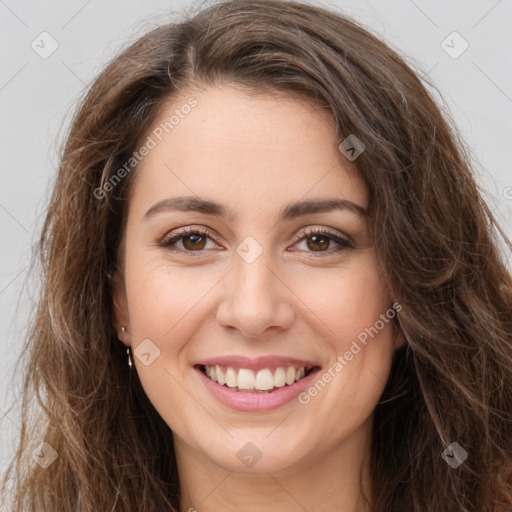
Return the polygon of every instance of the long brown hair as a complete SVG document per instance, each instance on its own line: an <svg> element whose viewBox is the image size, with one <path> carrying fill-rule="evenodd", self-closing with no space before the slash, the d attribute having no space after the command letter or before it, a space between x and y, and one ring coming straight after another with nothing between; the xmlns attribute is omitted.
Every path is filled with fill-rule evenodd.
<svg viewBox="0 0 512 512"><path fill-rule="evenodd" d="M369 190L369 220L381 273L392 297L403 306L396 321L407 343L395 353L390 379L375 414L372 448L372 487L369 499L373 511L470 512L511 511L512 505L512 279L498 248L500 233L508 251L512 248L483 199L472 176L470 160L453 127L445 119L421 80L392 49L342 14L291 1L255 0L221 2L181 21L161 26L146 34L113 60L93 83L78 108L68 135L40 241L43 281L34 320L27 338L21 433L18 449L4 477L4 493L10 476L14 472L13 512L109 511L146 512L179 509L179 485L171 431L147 399L135 372L129 372L125 351L112 326L110 279L116 267L128 193L136 168L112 186L106 187L143 141L163 102L184 89L229 82L253 93L298 94L332 111L340 139L354 133L366 146L355 163ZM31 452L43 439L59 454L57 460L45 469L31 461ZM468 458L454 470L440 455L454 441L468 453Z"/></svg>

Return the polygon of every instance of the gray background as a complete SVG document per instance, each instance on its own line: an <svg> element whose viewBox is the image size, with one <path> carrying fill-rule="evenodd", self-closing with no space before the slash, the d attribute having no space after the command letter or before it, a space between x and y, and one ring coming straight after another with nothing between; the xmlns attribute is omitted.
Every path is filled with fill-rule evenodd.
<svg viewBox="0 0 512 512"><path fill-rule="evenodd" d="M198 2L126 1L73 0L65 2L0 0L0 105L2 122L0 126L1 153L0 222L1 230L0 273L0 328L1 332L0 383L0 473L13 453L15 439L19 431L18 411L21 376L14 371L14 363L21 350L24 331L34 300L35 279L27 280L27 272L57 163L57 150L78 97L106 62L122 47L157 24L169 19L169 10L180 11L183 6L194 7ZM512 112L512 29L512 0L506 0L409 0L375 1L340 0L332 2L313 3L342 10L374 31L432 79L441 94L437 99L451 114L472 151L477 167L477 177L486 199L502 224L508 236L512 237L512 177L508 152L512 139L512 127L509 120ZM440 44L455 30L470 46L456 59L447 54ZM59 46L54 53L44 59L31 47L32 41L40 53L51 49L52 40L40 33L47 31ZM453 56L463 49L463 41L452 36L445 42ZM11 403L15 409L4 415Z"/></svg>

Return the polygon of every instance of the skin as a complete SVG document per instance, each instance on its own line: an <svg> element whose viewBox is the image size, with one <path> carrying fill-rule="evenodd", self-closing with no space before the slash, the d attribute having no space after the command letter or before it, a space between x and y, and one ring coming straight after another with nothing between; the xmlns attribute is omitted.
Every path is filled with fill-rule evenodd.
<svg viewBox="0 0 512 512"><path fill-rule="evenodd" d="M224 355L238 355L254 358L273 354L318 362L325 373L365 328L372 326L393 302L381 280L365 217L345 209L313 214L277 223L279 210L292 201L335 197L349 200L365 209L368 204L367 188L355 171L355 164L340 155L334 121L326 111L303 99L266 95L250 96L226 84L197 91L183 91L165 105L153 128L165 120L192 95L199 103L145 158L132 187L124 236L123 267L113 280L114 322L121 341L133 350L147 338L161 353L148 367L137 357L132 358L141 383L153 405L172 430L182 490L182 512L194 507L200 512L277 510L282 511L365 511L359 484L359 470L366 485L373 412L383 391L395 349L402 343L389 323L305 406L296 399L278 409L256 413L234 411L212 398L192 366L199 360ZM145 212L160 200L183 195L194 195L222 203L234 211L235 218L222 219L204 213L164 211L144 220ZM354 241L354 247L335 252L338 244L331 240L328 247L299 232L308 226L331 230ZM182 238L166 249L157 243L186 225L210 230L211 236L201 243ZM238 245L250 235L264 250L256 260L249 264L235 252ZM261 452L261 459L250 468L241 463L236 454L249 441Z"/></svg>

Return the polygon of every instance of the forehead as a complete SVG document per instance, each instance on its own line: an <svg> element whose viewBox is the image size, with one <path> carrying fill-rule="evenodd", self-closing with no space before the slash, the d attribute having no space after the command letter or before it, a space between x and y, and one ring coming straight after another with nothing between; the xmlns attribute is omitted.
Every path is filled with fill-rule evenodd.
<svg viewBox="0 0 512 512"><path fill-rule="evenodd" d="M335 196L350 200L366 208L366 187L357 174L355 164L342 157L339 152L335 122L329 111L311 102L297 98L266 94L250 95L230 86L217 86L200 91L194 90L184 91L164 104L148 135L154 142L137 172L132 199L156 200L183 194L214 198L231 205L233 210L245 209L249 212L262 211L279 203L286 203L300 198L331 197Z"/></svg>

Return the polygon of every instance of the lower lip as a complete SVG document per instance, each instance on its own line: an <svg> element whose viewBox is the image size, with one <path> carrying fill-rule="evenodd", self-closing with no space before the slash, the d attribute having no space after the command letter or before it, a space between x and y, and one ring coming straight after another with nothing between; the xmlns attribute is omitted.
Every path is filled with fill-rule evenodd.
<svg viewBox="0 0 512 512"><path fill-rule="evenodd" d="M304 378L292 385L286 385L270 393L246 393L218 384L205 375L199 368L195 368L204 384L216 399L223 404L231 408L239 411L248 412L267 411L279 408L290 402L302 392L306 389L320 369L316 367Z"/></svg>

